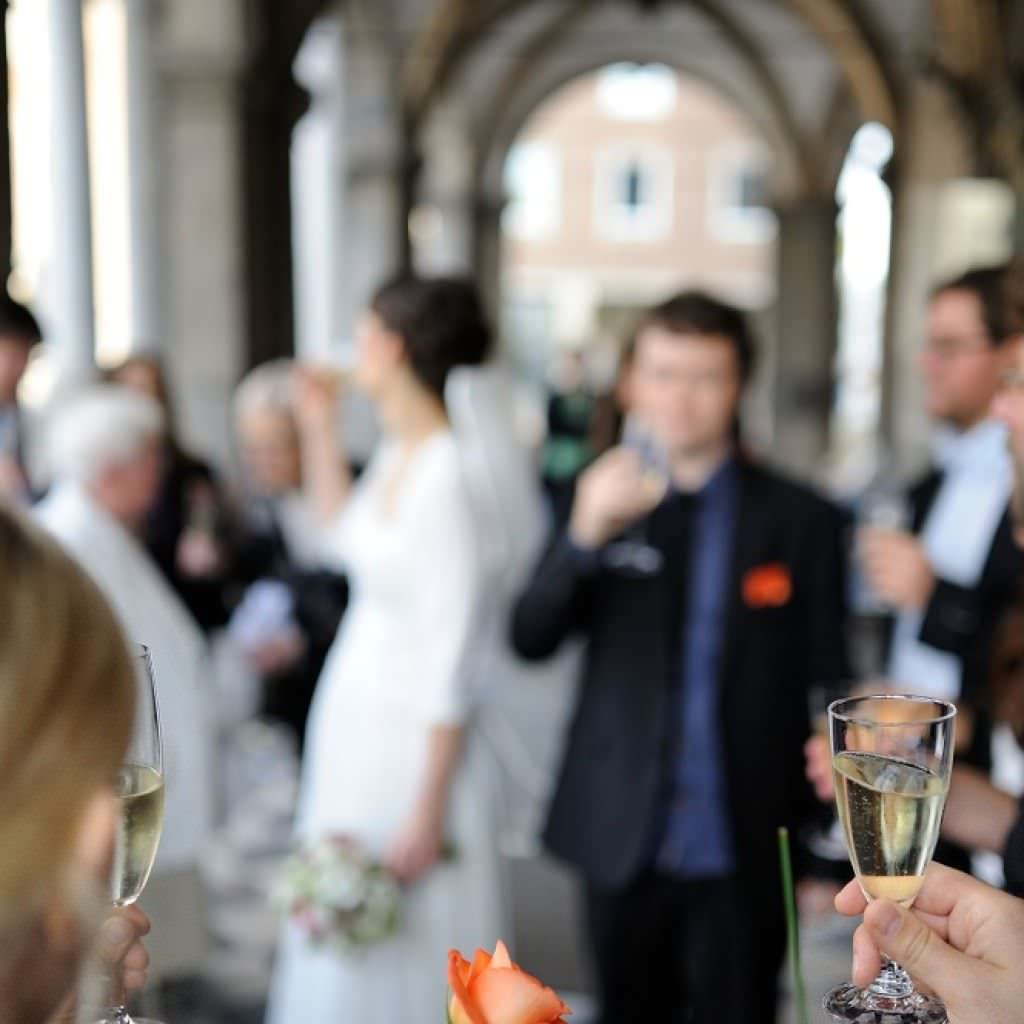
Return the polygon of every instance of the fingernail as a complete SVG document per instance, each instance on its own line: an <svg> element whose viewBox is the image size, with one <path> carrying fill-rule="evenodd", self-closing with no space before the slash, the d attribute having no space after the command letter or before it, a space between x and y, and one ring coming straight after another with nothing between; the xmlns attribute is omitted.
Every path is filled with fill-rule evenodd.
<svg viewBox="0 0 1024 1024"><path fill-rule="evenodd" d="M130 925L120 917L113 917L106 921L102 930L103 941L110 946L120 946L130 941L133 933Z"/></svg>
<svg viewBox="0 0 1024 1024"><path fill-rule="evenodd" d="M896 906L889 903L879 903L879 909L875 912L876 926L886 938L893 938L899 930L902 920L900 913Z"/></svg>

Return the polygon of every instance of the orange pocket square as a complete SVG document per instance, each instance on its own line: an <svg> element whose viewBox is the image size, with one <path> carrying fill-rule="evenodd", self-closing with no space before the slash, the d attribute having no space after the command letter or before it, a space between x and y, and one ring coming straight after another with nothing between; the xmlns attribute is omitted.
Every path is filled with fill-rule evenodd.
<svg viewBox="0 0 1024 1024"><path fill-rule="evenodd" d="M783 607L791 600L793 588L791 575L787 566L776 563L754 567L747 572L743 580L743 598L746 605L751 608L772 608Z"/></svg>

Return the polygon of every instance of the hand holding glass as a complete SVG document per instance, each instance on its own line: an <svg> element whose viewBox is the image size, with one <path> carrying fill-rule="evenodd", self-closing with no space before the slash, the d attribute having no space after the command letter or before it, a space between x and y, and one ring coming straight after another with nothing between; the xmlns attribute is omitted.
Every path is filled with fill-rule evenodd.
<svg viewBox="0 0 1024 1024"><path fill-rule="evenodd" d="M640 487L652 511L664 500L670 485L670 465L668 454L648 426L634 416L629 416L625 421L621 444L636 454L640 464ZM662 553L648 542L645 520L633 526L624 538L609 546L606 553L606 562L612 568L644 576L656 575L662 569Z"/></svg>
<svg viewBox="0 0 1024 1024"><path fill-rule="evenodd" d="M136 684L136 713L130 745L117 779L117 787L121 805L112 873L112 899L115 906L127 906L136 902L145 887L155 859L163 822L164 786L162 743L152 663L148 648L138 647L134 661ZM123 985L119 976L112 979L112 1004L104 1016L103 1024L158 1024L130 1016L125 1005Z"/></svg>

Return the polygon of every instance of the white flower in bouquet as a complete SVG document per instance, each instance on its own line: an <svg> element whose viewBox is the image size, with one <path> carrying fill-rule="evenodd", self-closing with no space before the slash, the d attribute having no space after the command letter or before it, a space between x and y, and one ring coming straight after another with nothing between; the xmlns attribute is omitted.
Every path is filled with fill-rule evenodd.
<svg viewBox="0 0 1024 1024"><path fill-rule="evenodd" d="M341 953L350 953L384 941L397 931L401 920L401 891L398 883L381 864L368 858L361 846L349 837L327 837L301 849L286 862L274 892L274 902L315 945L331 945Z"/></svg>

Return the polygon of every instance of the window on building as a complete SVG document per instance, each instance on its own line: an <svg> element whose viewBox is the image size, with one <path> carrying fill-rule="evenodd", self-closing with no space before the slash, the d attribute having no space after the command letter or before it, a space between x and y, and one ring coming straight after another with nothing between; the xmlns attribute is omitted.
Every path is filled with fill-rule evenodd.
<svg viewBox="0 0 1024 1024"><path fill-rule="evenodd" d="M594 211L595 232L599 237L619 242L650 242L664 237L671 231L673 214L673 165L671 155L662 150L652 147L638 150L614 150L598 152L595 172Z"/></svg>
<svg viewBox="0 0 1024 1024"><path fill-rule="evenodd" d="M709 213L710 229L714 237L726 242L759 244L772 239L776 229L776 220L769 203L770 166L762 155L751 151L736 150L715 154L712 158L709 170Z"/></svg>
<svg viewBox="0 0 1024 1024"><path fill-rule="evenodd" d="M507 200L502 219L503 229L512 237L521 241L536 242L549 240L558 232L561 222L561 168L559 154L550 144L539 142L517 143L509 152L504 169L504 184Z"/></svg>
<svg viewBox="0 0 1024 1024"><path fill-rule="evenodd" d="M618 121L653 122L663 120L673 113L677 104L678 76L674 70L662 64L621 63L608 66L599 73L596 92L597 108L604 116Z"/></svg>

